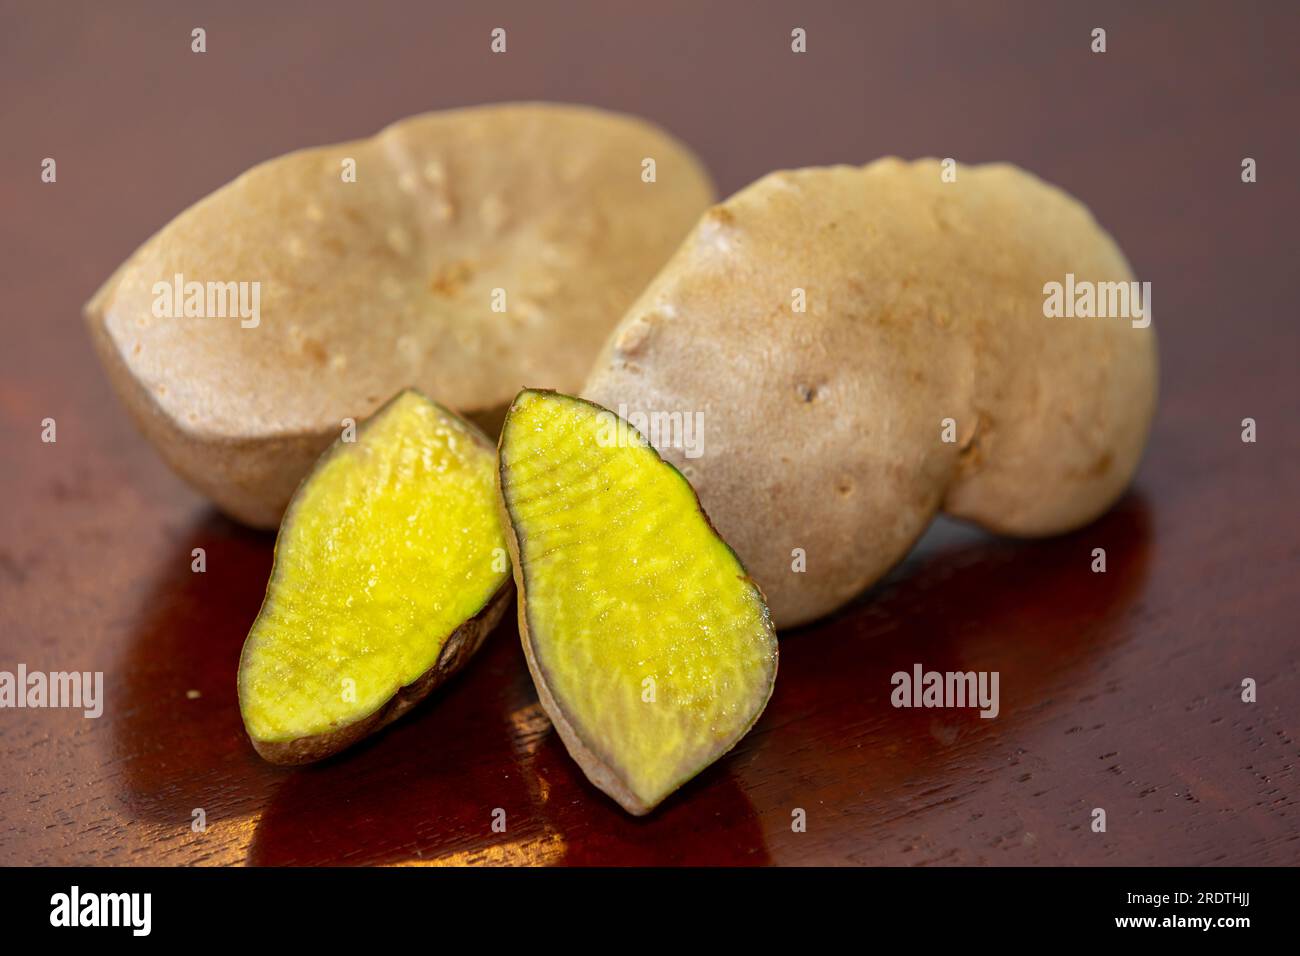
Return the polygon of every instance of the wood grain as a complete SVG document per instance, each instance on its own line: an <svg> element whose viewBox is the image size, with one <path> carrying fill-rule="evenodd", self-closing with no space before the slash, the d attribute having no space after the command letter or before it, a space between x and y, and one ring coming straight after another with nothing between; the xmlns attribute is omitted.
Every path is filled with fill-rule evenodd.
<svg viewBox="0 0 1300 956"><path fill-rule="evenodd" d="M628 17L615 4L399 5L17 4L0 2L0 252L4 297L0 375L0 669L104 670L108 703L98 721L60 710L0 710L0 863L180 864L519 863L618 864L1294 864L1300 861L1297 771L1300 444L1294 224L1298 218L1296 8L1179 4L1176 8L1039 4L720 4L656 3ZM269 574L272 538L228 523L175 479L130 425L97 367L78 314L83 300L135 246L179 210L255 162L296 147L354 137L419 110L518 98L581 101L647 115L698 148L726 193L774 167L928 154L1018 162L1088 201L1153 288L1162 359L1162 401L1149 451L1132 493L1094 527L1047 542L1007 542L941 522L891 578L834 619L784 636L777 690L759 726L733 753L645 820L630 819L584 781L539 710L509 615L465 674L377 738L325 764L297 771L264 765L244 738L235 700L235 663ZM1002 714L894 709L889 675L916 662L937 670L999 670ZM488 54L488 30L509 28L508 54ZM808 29L809 54L789 53L791 26ZM1089 53L1089 30L1107 27L1109 52ZM207 28L208 54L189 53L189 30ZM1242 157L1258 159L1259 182L1240 183ZM1107 548L1108 573L1090 573L1091 548ZM58 183L39 181L43 157L58 159ZM1259 421L1258 443L1239 440L1245 416ZM1242 678L1258 681L1258 703L1240 701ZM1090 831L1092 808L1107 809L1108 832ZM57 420L57 444L39 440L44 417ZM207 573L190 572L192 548L206 549ZM807 811L807 833L791 832L794 809ZM491 831L493 809L506 810L507 832ZM206 832L190 829L194 809L206 811Z"/></svg>

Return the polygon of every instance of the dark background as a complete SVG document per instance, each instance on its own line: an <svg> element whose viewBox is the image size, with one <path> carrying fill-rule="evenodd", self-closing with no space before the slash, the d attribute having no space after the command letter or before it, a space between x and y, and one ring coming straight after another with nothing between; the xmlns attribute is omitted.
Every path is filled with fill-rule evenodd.
<svg viewBox="0 0 1300 956"><path fill-rule="evenodd" d="M1294 863L1300 860L1297 490L1300 485L1296 246L1300 17L1294 4L852 3L18 3L2 0L0 21L0 669L106 671L107 712L96 722L67 711L0 711L0 863L418 863L441 862L955 864ZM772 168L922 155L1017 162L1086 201L1153 287L1163 394L1146 460L1131 493L1097 525L1059 540L1015 544L941 522L892 578L834 619L784 636L777 690L761 722L734 752L645 820L632 820L586 783L539 711L511 621L500 628L465 675L379 737L322 766L292 772L264 765L244 739L234 692L237 655L265 588L273 538L228 523L171 474L135 431L100 373L78 313L84 300L137 245L179 211L256 162L299 147L357 137L419 111L515 99L568 100L643 114L696 148L725 195ZM918 661L935 670L1000 670L1002 714L892 709L889 675ZM808 54L789 52L791 27L808 29ZM508 53L489 53L489 30L508 29ZM1108 549L1108 574L1089 572L1091 548ZM1092 27L1108 29L1108 53L1090 53ZM1244 156L1259 161L1258 184L1239 181ZM42 418L57 419L58 444L40 443ZM208 52L190 53L192 27L207 28ZM1258 444L1239 441L1245 416L1259 421ZM1259 703L1240 702L1242 678L1258 681ZM207 549L207 574L190 573L193 547ZM39 181L45 156L58 160L58 183ZM1092 808L1107 809L1108 833L1090 831ZM508 832L490 832L493 808L507 810ZM791 832L792 809L807 810L807 833ZM191 832L193 809L206 810L207 832Z"/></svg>

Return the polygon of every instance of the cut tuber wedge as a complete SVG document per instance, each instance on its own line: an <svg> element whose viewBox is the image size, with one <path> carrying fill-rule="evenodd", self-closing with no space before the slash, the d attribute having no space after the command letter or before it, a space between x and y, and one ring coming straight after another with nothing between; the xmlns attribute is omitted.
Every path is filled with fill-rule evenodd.
<svg viewBox="0 0 1300 956"><path fill-rule="evenodd" d="M398 394L358 431L354 441L337 440L295 494L279 532L273 569L264 603L244 646L239 672L239 698L246 729L257 751L272 763L301 764L336 753L400 716L468 660L503 614L511 590L491 444L472 426L413 390Z"/></svg>
<svg viewBox="0 0 1300 956"><path fill-rule="evenodd" d="M590 402L551 392L524 390L509 408L499 443L499 475L519 599L519 624L525 653L541 702L569 751L591 781L632 814L644 814L735 745L754 724L770 697L777 667L777 641L763 596L730 548L714 531L687 480L617 415Z"/></svg>

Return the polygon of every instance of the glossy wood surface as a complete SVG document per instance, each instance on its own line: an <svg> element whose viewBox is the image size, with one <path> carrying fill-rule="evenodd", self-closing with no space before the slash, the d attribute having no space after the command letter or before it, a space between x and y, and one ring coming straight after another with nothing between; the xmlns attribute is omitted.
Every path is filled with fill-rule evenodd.
<svg viewBox="0 0 1300 956"><path fill-rule="evenodd" d="M2 0L0 14L0 669L104 670L108 702L98 721L63 710L0 710L0 863L181 864L535 863L540 864L1292 864L1300 861L1300 807L1296 807L1300 688L1297 488L1300 484L1296 245L1300 19L1292 5L856 4L682 3L480 4L28 4ZM224 520L166 469L111 394L78 316L83 301L134 247L178 211L257 161L306 145L355 137L423 109L514 99L575 100L646 115L697 148L726 194L775 167L925 155L1018 162L1084 199L1153 286L1163 394L1147 457L1131 494L1095 526L1056 540L1011 543L942 521L887 581L833 619L783 636L777 691L759 725L734 752L646 819L631 819L586 782L539 710L512 620L498 629L468 672L380 736L326 764L294 771L263 764L244 738L233 687L240 646L262 598L274 539ZM892 708L890 675L919 662L935 670L999 670L1001 715ZM508 54L489 54L488 31L508 27ZM789 53L791 27L807 28L809 53ZM191 27L207 28L208 53L190 53ZM1089 52L1092 27L1108 29L1108 53ZM1258 160L1259 182L1240 182L1242 157ZM58 183L39 181L45 156L58 158ZM1107 574L1090 572L1092 548L1108 550ZM1242 418L1258 420L1259 441L1241 442ZM207 573L190 572L192 548L206 549ZM41 443L43 418L57 420L57 444ZM1241 702L1245 677L1258 681L1258 703ZM1107 833L1089 828L1097 807L1107 810ZM493 809L506 810L507 832L492 831ZM807 812L807 832L791 830L797 808ZM206 812L206 832L191 829L194 809Z"/></svg>

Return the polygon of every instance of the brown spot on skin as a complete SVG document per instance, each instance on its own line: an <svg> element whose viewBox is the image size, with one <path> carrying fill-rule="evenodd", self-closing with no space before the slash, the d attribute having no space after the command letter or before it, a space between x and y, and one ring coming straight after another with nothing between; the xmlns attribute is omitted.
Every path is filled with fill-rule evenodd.
<svg viewBox="0 0 1300 956"><path fill-rule="evenodd" d="M472 277L473 273L469 262L462 260L458 260L435 270L430 282L430 290L436 294L448 297L458 294Z"/></svg>
<svg viewBox="0 0 1300 956"><path fill-rule="evenodd" d="M7 552L0 552L0 570L10 579L18 584L24 584L28 576L24 565Z"/></svg>
<svg viewBox="0 0 1300 956"><path fill-rule="evenodd" d="M715 226L724 227L730 226L734 224L734 215L722 205L715 205L706 212L704 218Z"/></svg>
<svg viewBox="0 0 1300 956"><path fill-rule="evenodd" d="M1101 455L1091 467L1088 473L1089 477L1097 478L1102 476L1109 470L1113 463L1113 455L1108 451Z"/></svg>
<svg viewBox="0 0 1300 956"><path fill-rule="evenodd" d="M799 384L796 389L801 399L805 403L811 403L816 400L818 393L817 387Z"/></svg>
<svg viewBox="0 0 1300 956"><path fill-rule="evenodd" d="M982 445L991 430L992 422L983 412L977 412L976 424L970 435L962 445L959 454L959 467L964 470L974 469L983 462Z"/></svg>
<svg viewBox="0 0 1300 956"><path fill-rule="evenodd" d="M304 339L300 347L302 354L317 364L322 366L326 362L328 357L326 351L319 341L312 339Z"/></svg>

